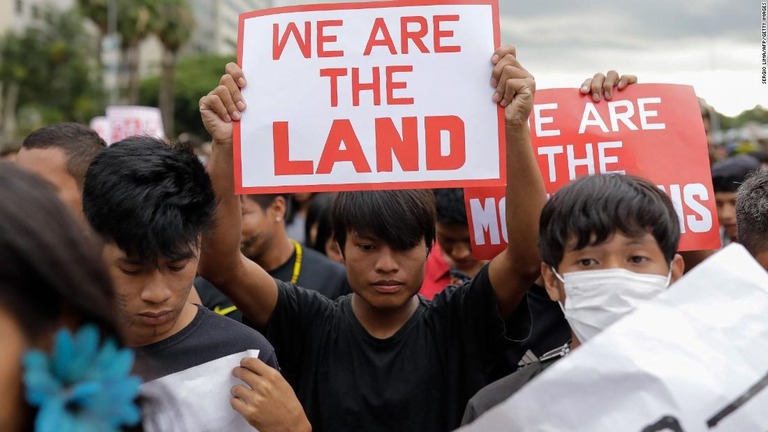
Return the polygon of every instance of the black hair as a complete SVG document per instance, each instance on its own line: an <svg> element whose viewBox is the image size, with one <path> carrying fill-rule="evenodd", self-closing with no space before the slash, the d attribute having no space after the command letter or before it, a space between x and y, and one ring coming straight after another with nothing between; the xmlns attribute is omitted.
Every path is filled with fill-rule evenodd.
<svg viewBox="0 0 768 432"><path fill-rule="evenodd" d="M438 189L432 190L435 196L436 206L437 222L444 224L459 224L467 226L468 224L466 209L464 201L464 193L462 188L447 188L445 189Z"/></svg>
<svg viewBox="0 0 768 432"><path fill-rule="evenodd" d="M384 242L393 249L403 251L416 247L423 238L428 249L435 239L435 205L434 196L431 190L385 190L376 191L340 192L333 203L332 216L334 236L344 254L347 233L351 232L374 237Z"/></svg>
<svg viewBox="0 0 768 432"><path fill-rule="evenodd" d="M29 149L37 149L58 148L64 151L68 158L66 166L67 172L76 180L78 187L83 188L85 173L95 156L107 146L104 140L93 130L79 123L69 122L50 125L34 131L25 138L22 144L22 148Z"/></svg>
<svg viewBox="0 0 768 432"><path fill-rule="evenodd" d="M754 256L768 250L768 169L764 168L755 172L744 181L737 191L736 206L736 217L738 237L739 242Z"/></svg>
<svg viewBox="0 0 768 432"><path fill-rule="evenodd" d="M312 196L307 213L305 225L305 242L307 246L325 255L326 253L325 245L328 239L333 237L333 228L331 215L333 202L336 194L332 193L318 193ZM316 226L315 240L312 241L311 231L313 226Z"/></svg>
<svg viewBox="0 0 768 432"><path fill-rule="evenodd" d="M285 203L285 208L286 220L288 215L291 211L291 199L289 194L250 194L244 196L250 199L258 205L263 210L265 210L273 203L276 198L280 196L284 197Z"/></svg>
<svg viewBox="0 0 768 432"><path fill-rule="evenodd" d="M160 256L170 260L177 260L193 256L199 236L211 226L216 205L210 178L198 158L190 151L171 147L161 140L147 136L133 136L116 143L106 149L95 158L87 172L83 194L83 208L86 217L95 231L107 242L113 242L128 256L147 264L154 264Z"/></svg>
<svg viewBox="0 0 768 432"><path fill-rule="evenodd" d="M0 304L17 319L28 338L33 340L47 334L60 326L62 316L70 316L80 323L93 323L99 327L103 335L117 338L114 298L110 276L102 260L98 246L86 234L83 224L75 219L57 197L52 187L45 181L9 163L0 162Z"/></svg>
<svg viewBox="0 0 768 432"><path fill-rule="evenodd" d="M713 164L711 168L712 174L713 188L714 192L725 192L727 193L736 192L739 187L746 179L750 173L760 168L760 162L754 157L747 155L738 155L724 159Z"/></svg>
<svg viewBox="0 0 768 432"><path fill-rule="evenodd" d="M671 201L657 186L645 179L628 175L609 174L584 177L573 182L556 192L543 208L540 220L540 235L539 246L542 259L548 265L557 267L562 260L565 251L571 241L575 240L574 250L603 243L619 231L630 237L638 236L648 233L652 234L668 262L672 260L678 247L680 235L679 219Z"/></svg>
<svg viewBox="0 0 768 432"><path fill-rule="evenodd" d="M754 151L749 153L748 155L755 158L756 159L762 164L764 164L768 163L768 151L762 150L758 151Z"/></svg>

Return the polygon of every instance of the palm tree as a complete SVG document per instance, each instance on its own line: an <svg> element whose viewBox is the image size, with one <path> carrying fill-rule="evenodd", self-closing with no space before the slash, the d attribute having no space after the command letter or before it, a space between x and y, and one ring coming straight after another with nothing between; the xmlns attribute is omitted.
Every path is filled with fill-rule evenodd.
<svg viewBox="0 0 768 432"><path fill-rule="evenodd" d="M117 17L116 30L120 37L121 61L120 71L127 71L127 98L123 101L133 105L138 102L139 81L138 77L139 57L139 43L151 33L151 20L156 18L158 14L154 12L157 2L150 0L113 0L117 10ZM78 5L82 14L93 22L99 28L101 39L105 36L109 30L108 16L110 0L78 0Z"/></svg>
<svg viewBox="0 0 768 432"><path fill-rule="evenodd" d="M118 10L117 30L121 37L121 56L128 73L127 88L127 104L132 105L137 104L139 97L139 45L152 31L151 20L156 18L155 8L158 2L151 0L117 0Z"/></svg>
<svg viewBox="0 0 768 432"><path fill-rule="evenodd" d="M156 2L157 17L155 23L154 32L158 37L163 45L162 70L159 91L159 105L162 115L166 136L173 137L175 132L174 115L175 111L174 94L175 74L177 55L179 50L191 37L194 24L193 13L188 0L163 0Z"/></svg>
<svg viewBox="0 0 768 432"><path fill-rule="evenodd" d="M108 6L110 0L78 0L77 5L81 15L91 20L95 24L99 31L99 41L98 48L99 50L98 61L101 62L101 43L103 39L108 33L109 29L108 14L109 13Z"/></svg>

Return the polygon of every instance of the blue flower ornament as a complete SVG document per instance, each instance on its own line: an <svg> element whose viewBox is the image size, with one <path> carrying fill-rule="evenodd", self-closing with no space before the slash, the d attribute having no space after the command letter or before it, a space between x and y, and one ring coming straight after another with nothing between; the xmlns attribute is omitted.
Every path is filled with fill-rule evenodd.
<svg viewBox="0 0 768 432"><path fill-rule="evenodd" d="M93 325L82 325L73 338L69 330L59 330L56 335L53 350L50 356L40 350L30 350L24 356L24 381L27 402L38 409L34 427L35 432L107 432L118 431L122 425L129 426L137 424L141 418L141 413L135 402L141 382L138 377L129 375L134 361L133 351L119 348L113 339L106 340L100 347L99 330Z"/></svg>

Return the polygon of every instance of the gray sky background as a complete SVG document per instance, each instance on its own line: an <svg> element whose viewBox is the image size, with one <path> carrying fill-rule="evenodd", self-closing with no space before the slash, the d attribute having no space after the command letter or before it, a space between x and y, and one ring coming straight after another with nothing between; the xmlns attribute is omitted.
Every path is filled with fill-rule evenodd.
<svg viewBox="0 0 768 432"><path fill-rule="evenodd" d="M580 0L499 0L502 42L517 45L519 61L536 77L538 88L576 87L588 76L611 69L638 75L640 82L676 83L693 85L698 95L726 115L735 115L758 104L768 107L768 85L761 84L761 0L616 0L612 1ZM273 0L276 5L321 3L335 3L340 1Z"/></svg>

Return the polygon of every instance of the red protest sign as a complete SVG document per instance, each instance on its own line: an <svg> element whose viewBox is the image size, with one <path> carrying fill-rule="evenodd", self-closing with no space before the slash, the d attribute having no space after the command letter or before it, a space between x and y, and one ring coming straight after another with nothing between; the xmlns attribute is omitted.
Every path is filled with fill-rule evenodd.
<svg viewBox="0 0 768 432"><path fill-rule="evenodd" d="M534 149L547 192L551 194L574 179L585 175L611 173L630 174L648 178L669 195L679 216L682 234L679 250L700 250L720 248L719 228L709 165L706 138L696 96L691 86L646 84L631 86L620 92L615 92L613 100L594 103L588 95L581 95L577 89L553 89L537 91L533 111L529 120ZM479 259L490 259L506 247L506 235L504 203L504 188L466 188L465 197L474 255Z"/></svg>
<svg viewBox="0 0 768 432"><path fill-rule="evenodd" d="M248 104L234 130L234 174L237 193L305 192L368 189L390 189L504 185L504 111L490 99L494 90L487 84L493 68L490 58L499 45L498 0L397 0L372 2L292 6L254 11L240 15L238 59L248 84L241 92Z"/></svg>

